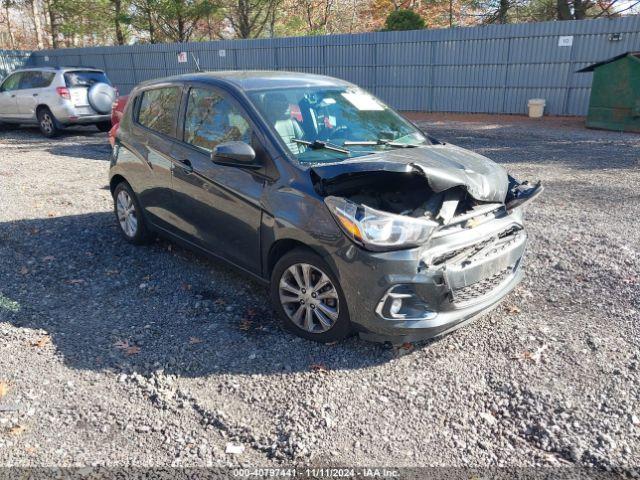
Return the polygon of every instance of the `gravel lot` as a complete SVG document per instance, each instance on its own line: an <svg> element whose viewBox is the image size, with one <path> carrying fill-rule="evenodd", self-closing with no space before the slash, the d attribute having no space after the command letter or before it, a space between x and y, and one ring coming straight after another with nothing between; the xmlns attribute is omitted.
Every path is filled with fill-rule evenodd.
<svg viewBox="0 0 640 480"><path fill-rule="evenodd" d="M501 306L472 325L440 340L397 351L353 338L336 345L316 345L281 332L270 309L266 289L236 271L161 240L149 247L133 247L121 240L115 225L107 183L109 146L104 135L89 129L70 131L61 138L47 142L36 130L0 131L0 466L54 466L354 465L365 466L589 466L631 473L640 466L640 135L585 130L577 123L548 120L536 122L505 118L464 121L440 117L421 122L438 138L477 150L502 163L518 178L544 181L547 193L527 211L530 234L526 280ZM228 443L245 446L242 454L225 454Z"/></svg>

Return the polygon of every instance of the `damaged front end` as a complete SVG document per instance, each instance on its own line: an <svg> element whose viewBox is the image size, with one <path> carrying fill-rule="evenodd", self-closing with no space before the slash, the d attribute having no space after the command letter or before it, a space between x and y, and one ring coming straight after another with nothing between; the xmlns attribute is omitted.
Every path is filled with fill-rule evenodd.
<svg viewBox="0 0 640 480"><path fill-rule="evenodd" d="M314 168L311 172L315 187L343 231L364 253L359 257L370 266L385 261L370 277L375 283L369 290L357 289L355 303L366 311L365 303L374 303L375 321L359 320L361 312L352 313L356 324L364 326L362 336L371 340L396 340L400 342L437 336L450 331L493 306L518 284L522 274L520 267L526 244L522 207L542 192L542 186L518 182L498 165L478 155L450 146L445 150L436 151L439 156L407 162L403 151L405 162L359 162Z"/></svg>

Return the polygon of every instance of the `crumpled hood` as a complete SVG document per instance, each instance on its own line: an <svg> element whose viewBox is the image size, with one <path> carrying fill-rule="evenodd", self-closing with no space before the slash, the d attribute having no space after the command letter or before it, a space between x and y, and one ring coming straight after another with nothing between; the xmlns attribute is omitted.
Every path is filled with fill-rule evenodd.
<svg viewBox="0 0 640 480"><path fill-rule="evenodd" d="M313 166L312 169L323 181L330 182L343 175L362 173L369 171L386 171L404 173L419 172L425 175L431 189L436 193L458 186L464 187L472 197L479 201L504 203L509 187L508 174L504 168L484 156L450 144L414 148L395 149L337 163Z"/></svg>

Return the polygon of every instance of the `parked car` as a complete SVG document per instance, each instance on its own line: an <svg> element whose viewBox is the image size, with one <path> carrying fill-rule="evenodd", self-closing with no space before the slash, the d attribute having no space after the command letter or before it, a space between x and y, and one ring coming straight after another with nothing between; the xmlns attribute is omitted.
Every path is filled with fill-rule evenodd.
<svg viewBox="0 0 640 480"><path fill-rule="evenodd" d="M111 127L111 107L118 94L103 71L84 67L45 67L19 70L9 75L0 86L0 122L14 125L23 124L28 125L37 124L44 135L52 138L65 126L95 124L100 131L108 132Z"/></svg>
<svg viewBox="0 0 640 480"><path fill-rule="evenodd" d="M112 147L115 145L115 140L118 129L126 104L128 100L128 96L119 96L117 100L112 104L111 119L112 127L109 132L109 141Z"/></svg>
<svg viewBox="0 0 640 480"><path fill-rule="evenodd" d="M350 83L330 77L297 73L248 71L190 74L143 83L132 91L120 124L110 166L110 183L116 217L124 238L135 245L144 243L157 233L214 257L222 258L269 285L272 303L288 329L305 338L325 342L339 340L355 331L368 340L402 343L446 334L491 308L516 286L523 276L522 259L527 238L523 225L523 207L542 191L542 186L518 182L501 166L476 153L435 140L373 96Z"/></svg>

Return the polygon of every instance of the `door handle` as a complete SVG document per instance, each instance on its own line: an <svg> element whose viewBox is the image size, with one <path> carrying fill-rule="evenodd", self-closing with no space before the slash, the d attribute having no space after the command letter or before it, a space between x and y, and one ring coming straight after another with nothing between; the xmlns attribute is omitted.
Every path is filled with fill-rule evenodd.
<svg viewBox="0 0 640 480"><path fill-rule="evenodd" d="M193 167L190 161L191 160L185 159L180 161L180 165L186 174L189 174L193 172Z"/></svg>

